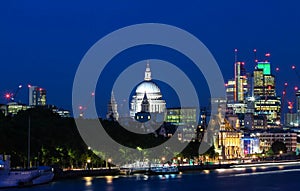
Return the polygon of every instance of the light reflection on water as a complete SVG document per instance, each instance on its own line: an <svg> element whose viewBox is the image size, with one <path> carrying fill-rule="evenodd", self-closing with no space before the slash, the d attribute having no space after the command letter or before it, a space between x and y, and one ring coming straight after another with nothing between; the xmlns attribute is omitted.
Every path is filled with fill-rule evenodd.
<svg viewBox="0 0 300 191"><path fill-rule="evenodd" d="M114 177L112 176L105 176L106 182L108 184L112 184L113 182ZM117 178L117 177L116 176L116 178Z"/></svg>
<svg viewBox="0 0 300 191"><path fill-rule="evenodd" d="M87 187L92 185L92 183L93 177L84 177L83 179L86 181L85 186L87 186Z"/></svg>
<svg viewBox="0 0 300 191"><path fill-rule="evenodd" d="M96 191L100 190L107 191L125 190L136 191L149 191L153 190L157 191L180 190L220 190L224 191L239 190L242 188L247 191L254 190L291 190L293 186L297 186L298 178L300 175L300 166L296 167L291 167L279 165L275 167L266 167L262 170L262 166L249 167L213 170L205 170L201 172L197 172L188 174L177 174L154 176L141 175L143 174L128 176L110 176L88 177L78 179L57 181L50 184L38 186L30 188L18 189L9 189L4 191L41 191L39 190L48 191L66 190L79 191Z"/></svg>

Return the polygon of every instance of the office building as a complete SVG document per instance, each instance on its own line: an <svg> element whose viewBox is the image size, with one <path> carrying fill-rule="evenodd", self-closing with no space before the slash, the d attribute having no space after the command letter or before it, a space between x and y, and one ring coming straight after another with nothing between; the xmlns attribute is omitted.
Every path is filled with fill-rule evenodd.
<svg viewBox="0 0 300 191"><path fill-rule="evenodd" d="M46 94L46 90L42 88L35 86L29 86L29 106L45 106L47 103Z"/></svg>

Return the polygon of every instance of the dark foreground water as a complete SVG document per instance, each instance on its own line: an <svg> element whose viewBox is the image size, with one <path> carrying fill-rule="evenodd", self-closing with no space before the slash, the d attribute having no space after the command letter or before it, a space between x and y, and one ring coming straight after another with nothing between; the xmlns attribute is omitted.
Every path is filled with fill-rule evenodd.
<svg viewBox="0 0 300 191"><path fill-rule="evenodd" d="M143 175L125 176L121 176L91 177L53 182L49 184L28 188L23 188L5 189L3 190L34 191L104 191L117 191L121 190L136 191L178 191L194 191L198 190L211 191L217 190L224 191L240 190L245 191L257 191L300 190L300 186L299 182L300 178L300 166L277 166L275 167L248 167L229 169L225 170L207 171L196 173L159 176L147 176Z"/></svg>

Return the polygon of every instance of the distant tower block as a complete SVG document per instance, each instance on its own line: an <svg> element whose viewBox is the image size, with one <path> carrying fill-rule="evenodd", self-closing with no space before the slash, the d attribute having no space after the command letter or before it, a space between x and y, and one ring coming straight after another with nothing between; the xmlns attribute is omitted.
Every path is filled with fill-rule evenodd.
<svg viewBox="0 0 300 191"><path fill-rule="evenodd" d="M46 93L47 95L46 89L35 86L28 85L30 86L28 86L29 90L29 106L44 106L47 104Z"/></svg>
<svg viewBox="0 0 300 191"><path fill-rule="evenodd" d="M248 92L247 79L246 73L244 65L246 63L242 62L235 62L235 78L234 95L234 101L236 102L240 102L244 100L247 93Z"/></svg>
<svg viewBox="0 0 300 191"><path fill-rule="evenodd" d="M108 104L107 114L106 117L107 119L118 120L119 116L119 114L117 110L117 103L114 96L114 95L113 91L111 94L111 98Z"/></svg>
<svg viewBox="0 0 300 191"><path fill-rule="evenodd" d="M300 91L299 89L296 93L296 105L297 113L300 114Z"/></svg>

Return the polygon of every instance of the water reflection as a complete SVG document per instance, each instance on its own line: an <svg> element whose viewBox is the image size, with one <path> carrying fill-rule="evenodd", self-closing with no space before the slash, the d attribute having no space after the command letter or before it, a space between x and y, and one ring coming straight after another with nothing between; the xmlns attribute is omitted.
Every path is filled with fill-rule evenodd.
<svg viewBox="0 0 300 191"><path fill-rule="evenodd" d="M112 176L105 176L106 182L108 184L112 184L113 182L114 177Z"/></svg>
<svg viewBox="0 0 300 191"><path fill-rule="evenodd" d="M91 187L92 183L93 177L86 177L82 178L85 180L85 186L89 187L90 185Z"/></svg>

